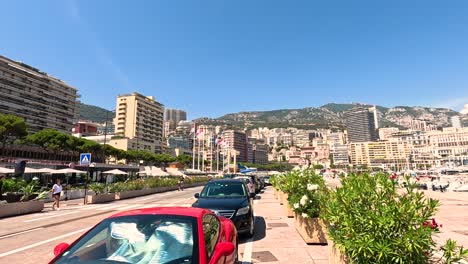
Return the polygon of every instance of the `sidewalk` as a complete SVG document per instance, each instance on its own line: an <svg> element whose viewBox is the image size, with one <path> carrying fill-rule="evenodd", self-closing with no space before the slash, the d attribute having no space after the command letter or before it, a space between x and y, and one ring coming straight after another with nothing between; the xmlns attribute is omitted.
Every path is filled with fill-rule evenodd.
<svg viewBox="0 0 468 264"><path fill-rule="evenodd" d="M255 211L257 225L256 234L253 239L252 258L251 263L273 263L322 264L328 263L328 247L325 245L307 245L294 227L294 218L288 218L285 214L282 206L274 196L272 187L268 187L259 200L256 200Z"/></svg>

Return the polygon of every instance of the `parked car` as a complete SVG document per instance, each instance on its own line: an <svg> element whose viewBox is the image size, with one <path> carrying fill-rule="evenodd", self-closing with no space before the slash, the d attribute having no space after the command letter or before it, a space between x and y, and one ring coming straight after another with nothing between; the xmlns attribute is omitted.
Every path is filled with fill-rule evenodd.
<svg viewBox="0 0 468 264"><path fill-rule="evenodd" d="M251 178L247 176L238 176L233 179L235 179L243 181L247 186L249 191L249 193L255 197L255 187L253 183Z"/></svg>
<svg viewBox="0 0 468 264"><path fill-rule="evenodd" d="M213 264L218 263L237 263L237 230L231 221L206 209L179 207L167 207L165 208L152 208L133 210L116 214L103 220L70 245L63 243L58 244L54 249L55 258L49 262L59 264L66 263L164 263L168 264L185 263Z"/></svg>
<svg viewBox="0 0 468 264"><path fill-rule="evenodd" d="M272 185L270 183L270 176L265 176L261 178L263 179L263 180L266 186Z"/></svg>
<svg viewBox="0 0 468 264"><path fill-rule="evenodd" d="M235 226L238 233L251 237L254 235L254 220L253 199L255 194L249 194L248 187L242 181L231 179L222 179L219 180L208 182L203 189L201 193L196 193L194 197L198 200L191 206L196 207L210 209L216 214L231 219Z"/></svg>
<svg viewBox="0 0 468 264"><path fill-rule="evenodd" d="M261 182L260 181L258 177L254 174L248 174L250 175L245 175L249 177L250 177L252 181L254 184L256 193L259 193L262 188Z"/></svg>

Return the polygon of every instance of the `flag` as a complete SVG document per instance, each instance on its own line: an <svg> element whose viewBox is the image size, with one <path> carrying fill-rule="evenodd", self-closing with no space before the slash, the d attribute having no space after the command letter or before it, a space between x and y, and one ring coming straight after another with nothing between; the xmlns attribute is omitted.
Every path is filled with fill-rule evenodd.
<svg viewBox="0 0 468 264"><path fill-rule="evenodd" d="M203 139L204 131L203 129L199 129L196 133L196 136L198 140Z"/></svg>
<svg viewBox="0 0 468 264"><path fill-rule="evenodd" d="M192 126L194 127L192 127L190 133L192 133L190 134L195 133L195 125Z"/></svg>

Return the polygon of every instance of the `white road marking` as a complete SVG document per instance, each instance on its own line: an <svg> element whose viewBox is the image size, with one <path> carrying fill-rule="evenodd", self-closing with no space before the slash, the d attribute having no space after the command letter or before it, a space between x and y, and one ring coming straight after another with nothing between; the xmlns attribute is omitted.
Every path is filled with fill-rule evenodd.
<svg viewBox="0 0 468 264"><path fill-rule="evenodd" d="M39 220L47 219L59 216L67 215L72 214L78 213L81 211L72 211L74 212L69 212L58 214L56 214L44 217L32 219L23 221L23 222L27 223L28 222L40 221Z"/></svg>
<svg viewBox="0 0 468 264"><path fill-rule="evenodd" d="M127 204L112 204L114 205L110 205L105 207L97 208L97 210L105 211L106 210L115 209L113 208L129 205Z"/></svg>
<svg viewBox="0 0 468 264"><path fill-rule="evenodd" d="M32 248L57 240L83 232L89 230L90 227L82 229L76 231L59 236L46 240L36 243L10 251L2 253L0 253L0 258L13 254Z"/></svg>
<svg viewBox="0 0 468 264"><path fill-rule="evenodd" d="M138 208L142 208L140 207L144 205L141 204L133 204L135 205L131 205L116 209L120 211L121 210L127 210L133 208L137 209Z"/></svg>
<svg viewBox="0 0 468 264"><path fill-rule="evenodd" d="M251 238L246 241L243 254L242 263L245 264L251 264L251 260L253 248L253 243L252 238Z"/></svg>
<svg viewBox="0 0 468 264"><path fill-rule="evenodd" d="M140 209L149 208L155 207L159 207L162 205L158 204L149 204L145 205L141 207L140 208Z"/></svg>
<svg viewBox="0 0 468 264"><path fill-rule="evenodd" d="M28 233L31 232L38 230L43 229L43 227L38 227L40 228L37 228L25 231L19 232L13 234L2 236L0 238L1 239L10 237L15 236L22 234Z"/></svg>

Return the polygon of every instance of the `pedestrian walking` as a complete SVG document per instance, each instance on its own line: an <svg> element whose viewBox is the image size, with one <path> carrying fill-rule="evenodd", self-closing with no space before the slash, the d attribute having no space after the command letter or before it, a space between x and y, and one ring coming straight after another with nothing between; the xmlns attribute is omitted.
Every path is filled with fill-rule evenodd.
<svg viewBox="0 0 468 264"><path fill-rule="evenodd" d="M52 210L56 210L55 207L56 206L57 206L57 210L60 210L60 204L59 206L60 199L60 195L62 191L62 187L60 179L56 179L56 183L53 185L52 190L53 201L54 200L52 207Z"/></svg>
<svg viewBox="0 0 468 264"><path fill-rule="evenodd" d="M179 191L183 191L183 186L184 180L183 176L180 176L179 178L178 185Z"/></svg>

